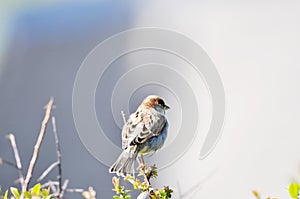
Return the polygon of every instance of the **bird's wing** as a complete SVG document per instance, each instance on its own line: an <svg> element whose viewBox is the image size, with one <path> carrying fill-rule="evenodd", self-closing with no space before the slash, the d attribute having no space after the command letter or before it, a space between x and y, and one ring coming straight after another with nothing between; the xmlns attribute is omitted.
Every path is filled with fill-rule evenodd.
<svg viewBox="0 0 300 199"><path fill-rule="evenodd" d="M129 145L132 146L143 143L153 136L155 136L159 135L166 124L167 121L164 115L148 109L138 109L135 113L131 115L127 122L124 126L122 132L122 149L126 149Z"/></svg>

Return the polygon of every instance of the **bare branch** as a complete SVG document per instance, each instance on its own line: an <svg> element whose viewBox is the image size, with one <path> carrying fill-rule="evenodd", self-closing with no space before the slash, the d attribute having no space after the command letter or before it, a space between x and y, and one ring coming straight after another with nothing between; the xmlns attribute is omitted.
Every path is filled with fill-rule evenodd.
<svg viewBox="0 0 300 199"><path fill-rule="evenodd" d="M19 175L19 176L20 183L23 189L24 186L24 178L22 168L22 166L19 154L17 147L17 146L16 142L15 137L14 135L10 133L10 134L7 135L7 137L10 141L13 151L16 163L17 168Z"/></svg>
<svg viewBox="0 0 300 199"><path fill-rule="evenodd" d="M56 162L52 163L42 174L37 180L37 182L38 182L44 179L49 173L50 172L54 169L52 168L54 168L59 164L56 160Z"/></svg>
<svg viewBox="0 0 300 199"><path fill-rule="evenodd" d="M46 183L41 185L41 188L49 187L50 185L51 190L54 195L57 195L58 194L57 190L55 186L58 186L58 182L56 181L49 181Z"/></svg>
<svg viewBox="0 0 300 199"><path fill-rule="evenodd" d="M58 184L58 182L56 181L49 181L41 185L41 188L43 188L47 187L51 185L57 186Z"/></svg>
<svg viewBox="0 0 300 199"><path fill-rule="evenodd" d="M63 186L62 184L62 189L59 195L59 198L63 198L65 190L66 190L68 185L69 181L67 178L64 182Z"/></svg>
<svg viewBox="0 0 300 199"><path fill-rule="evenodd" d="M20 178L18 178L12 182L14 182L14 184L21 184Z"/></svg>
<svg viewBox="0 0 300 199"><path fill-rule="evenodd" d="M17 169L18 169L17 165L11 162L0 157L0 164L6 164Z"/></svg>
<svg viewBox="0 0 300 199"><path fill-rule="evenodd" d="M180 198L182 198L183 195L182 194L179 181L176 181L177 187L177 191Z"/></svg>
<svg viewBox="0 0 300 199"><path fill-rule="evenodd" d="M64 191L69 192L75 192L80 193L84 192L84 189L79 188L75 188L73 189L67 189Z"/></svg>
<svg viewBox="0 0 300 199"><path fill-rule="evenodd" d="M61 152L59 140L56 128L56 121L54 116L52 116L52 122L53 132L55 140L56 148L57 158L58 174L58 178L57 176L59 184L58 187L59 191L58 189L59 194L61 193L62 189L62 174L61 157Z"/></svg>
<svg viewBox="0 0 300 199"><path fill-rule="evenodd" d="M124 112L125 111L121 111L121 113L123 120L124 124L126 124L126 116Z"/></svg>
<svg viewBox="0 0 300 199"><path fill-rule="evenodd" d="M192 196L194 196L202 187L216 172L217 170L216 168L213 170L205 177L196 184L189 189L189 190L182 194L179 192L180 193L179 196L180 199L188 197L188 198L192 198ZM178 190L180 190L180 186L179 182L177 182Z"/></svg>
<svg viewBox="0 0 300 199"><path fill-rule="evenodd" d="M52 107L54 102L53 98L51 98L48 103L45 107L45 115L43 120L41 124L41 127L40 132L38 138L34 147L34 151L31 159L27 173L25 180L24 185L22 188L23 193L24 192L27 191L28 186L32 177L32 175L39 153L40 146L44 136L47 124L49 120L51 113Z"/></svg>

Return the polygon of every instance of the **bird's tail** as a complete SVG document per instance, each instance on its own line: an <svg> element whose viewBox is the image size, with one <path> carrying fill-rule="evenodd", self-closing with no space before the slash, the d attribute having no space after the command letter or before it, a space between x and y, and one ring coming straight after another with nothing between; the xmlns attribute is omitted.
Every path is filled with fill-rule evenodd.
<svg viewBox="0 0 300 199"><path fill-rule="evenodd" d="M132 153L126 150L124 150L120 155L119 157L114 164L110 167L109 172L111 173L115 173L119 176L123 176L124 177L128 174L133 174L134 172L134 167L133 169L134 162L137 156L137 153Z"/></svg>

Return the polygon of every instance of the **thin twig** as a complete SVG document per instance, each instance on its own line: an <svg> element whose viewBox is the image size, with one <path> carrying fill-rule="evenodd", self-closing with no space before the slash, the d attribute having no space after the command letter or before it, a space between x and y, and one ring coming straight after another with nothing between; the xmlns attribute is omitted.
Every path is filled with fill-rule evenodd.
<svg viewBox="0 0 300 199"><path fill-rule="evenodd" d="M25 180L24 185L22 189L23 192L27 191L28 186L32 177L32 175L35 165L36 161L38 157L40 146L44 136L47 124L49 120L51 113L52 107L54 102L53 98L51 98L48 103L45 107L45 115L43 120L41 124L41 127L40 132L38 138L34 147L34 151L30 162Z"/></svg>
<svg viewBox="0 0 300 199"><path fill-rule="evenodd" d="M53 132L55 140L56 148L57 158L58 174L57 178L59 183L58 187L58 191L60 195L61 194L62 188L62 174L61 157L61 153L59 140L56 128L56 121L54 116L52 116L52 122Z"/></svg>
<svg viewBox="0 0 300 199"><path fill-rule="evenodd" d="M125 111L121 111L121 113L123 120L124 124L126 124L126 116L124 112Z"/></svg>
<svg viewBox="0 0 300 199"><path fill-rule="evenodd" d="M53 168L54 168L59 164L56 160L56 162L52 163L42 174L37 180L37 182L38 182L44 179L49 173L49 172L53 170Z"/></svg>
<svg viewBox="0 0 300 199"><path fill-rule="evenodd" d="M74 192L81 193L85 190L84 189L76 188L72 189L67 189L64 191L69 192Z"/></svg>
<svg viewBox="0 0 300 199"><path fill-rule="evenodd" d="M41 188L43 188L53 185L53 186L57 186L58 184L58 182L56 181L49 181L41 185Z"/></svg>
<svg viewBox="0 0 300 199"><path fill-rule="evenodd" d="M147 176L148 171L146 170L150 168L150 166L146 165L144 160L143 155L139 156L138 159L139 167L137 168L141 173L144 177L144 179L149 186L151 187L150 178L152 177L151 172L149 176Z"/></svg>
<svg viewBox="0 0 300 199"><path fill-rule="evenodd" d="M11 162L0 157L0 164L6 164L17 169L18 169L17 165Z"/></svg>
<svg viewBox="0 0 300 199"><path fill-rule="evenodd" d="M17 147L16 140L15 141L15 136L11 133L7 135L7 137L10 141L13 151L16 163L17 169L18 170L20 183L22 187L23 190L24 187L24 178L22 168L22 166L19 154Z"/></svg>
<svg viewBox="0 0 300 199"><path fill-rule="evenodd" d="M59 185L58 184L58 182L56 181L49 181L46 183L41 185L41 188L50 187L52 192L54 195L58 195L57 190L55 186Z"/></svg>
<svg viewBox="0 0 300 199"><path fill-rule="evenodd" d="M59 198L63 198L65 190L66 190L68 185L69 181L70 180L66 179L63 184L62 187L61 191L59 195Z"/></svg>
<svg viewBox="0 0 300 199"><path fill-rule="evenodd" d="M179 181L176 181L177 187L177 191L180 198L181 198L182 195L181 192L182 194Z"/></svg>
<svg viewBox="0 0 300 199"><path fill-rule="evenodd" d="M211 171L208 175L196 184L189 189L189 190L182 194L179 194L179 198L181 199L186 197L189 196L189 198L193 198L191 197L196 194L209 179L217 172L217 168L215 168L215 169ZM180 190L180 186L179 182L177 182L178 190Z"/></svg>
<svg viewBox="0 0 300 199"><path fill-rule="evenodd" d="M20 179L21 178L17 178L17 179L13 181L15 185L16 184L21 184Z"/></svg>

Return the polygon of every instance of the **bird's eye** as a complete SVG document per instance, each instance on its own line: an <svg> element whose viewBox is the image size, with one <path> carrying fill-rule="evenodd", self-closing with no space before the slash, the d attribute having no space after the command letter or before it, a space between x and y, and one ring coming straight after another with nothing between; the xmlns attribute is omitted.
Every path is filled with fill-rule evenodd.
<svg viewBox="0 0 300 199"><path fill-rule="evenodd" d="M158 104L164 107L165 106L165 102L161 99L159 99L158 102Z"/></svg>

